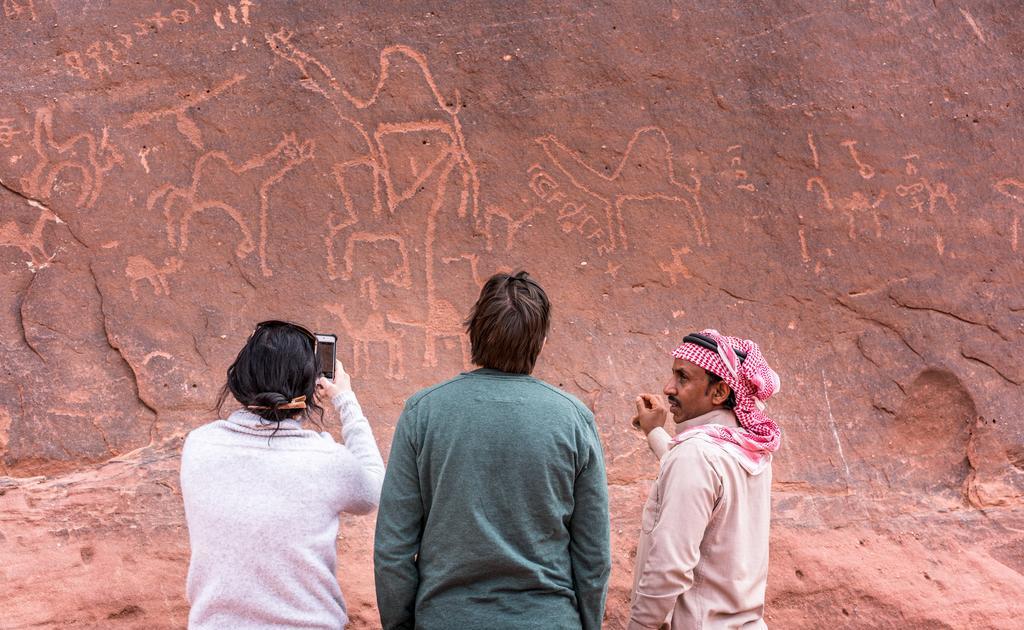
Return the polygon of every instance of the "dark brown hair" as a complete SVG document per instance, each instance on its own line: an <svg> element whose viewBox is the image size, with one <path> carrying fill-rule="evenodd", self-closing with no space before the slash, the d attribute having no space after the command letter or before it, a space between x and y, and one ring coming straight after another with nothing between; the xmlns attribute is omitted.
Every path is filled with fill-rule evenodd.
<svg viewBox="0 0 1024 630"><path fill-rule="evenodd" d="M550 318L550 303L542 287L523 270L513 275L502 273L494 275L485 283L465 325L470 337L473 362L480 366L511 373L528 374L532 372L548 331Z"/></svg>

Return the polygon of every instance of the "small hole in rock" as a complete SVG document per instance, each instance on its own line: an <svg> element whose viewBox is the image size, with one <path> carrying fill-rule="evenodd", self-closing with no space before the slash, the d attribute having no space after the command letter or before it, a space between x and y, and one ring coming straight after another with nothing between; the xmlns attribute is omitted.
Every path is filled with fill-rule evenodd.
<svg viewBox="0 0 1024 630"><path fill-rule="evenodd" d="M119 619L128 617L132 617L144 612L142 608L136 605L129 605L116 612L112 613L107 616L108 619Z"/></svg>

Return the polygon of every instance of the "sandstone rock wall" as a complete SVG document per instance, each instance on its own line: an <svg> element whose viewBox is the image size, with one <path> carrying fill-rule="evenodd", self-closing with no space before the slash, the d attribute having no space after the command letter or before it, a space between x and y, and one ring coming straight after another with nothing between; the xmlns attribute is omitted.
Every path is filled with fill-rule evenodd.
<svg viewBox="0 0 1024 630"><path fill-rule="evenodd" d="M545 285L557 309L538 375L581 397L597 414L609 464L615 560L606 626L619 627L626 617L639 512L657 465L626 421L636 392L659 391L669 369L665 354L685 332L707 326L757 339L784 382L771 408L786 432L777 460L768 620L774 627L1014 628L1024 612L1024 429L1019 419L1024 379L1024 163L1021 159L1022 9L1012 3L863 0L856 2L454 3L357 6L332 2L3 0L0 27L0 258L5 307L0 312L0 576L0 627L183 627L188 547L176 477L181 436L214 416L210 408L226 367L257 320L278 316L340 334L340 351L385 452L404 397L467 366L467 344L459 325L484 278L498 270L526 268ZM371 566L372 517L344 517L339 547L341 581L357 627L376 627Z"/></svg>

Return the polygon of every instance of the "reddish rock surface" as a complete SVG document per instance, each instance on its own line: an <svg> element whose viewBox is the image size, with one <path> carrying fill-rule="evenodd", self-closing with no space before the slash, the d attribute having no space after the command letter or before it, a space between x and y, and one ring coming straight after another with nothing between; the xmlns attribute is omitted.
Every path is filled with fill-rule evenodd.
<svg viewBox="0 0 1024 630"><path fill-rule="evenodd" d="M613 507L614 566L606 626L620 628L626 616L639 512L657 464L627 423L632 396L659 389L669 366L665 353L685 332L706 326L757 339L784 381L770 407L786 432L776 463L768 621L779 628L1013 628L1024 615L1024 428L1019 419L1024 379L1024 265L1020 7L1004 2L949 3L920 1L684 3L557 6L466 3L358 9L349 3L83 2L4 0L0 32L0 243L3 369L0 376L0 627L182 628L188 547L177 480L181 436L206 420L226 367L256 321L277 316L340 334L342 354L385 453L404 397L465 367L467 342L458 325L488 273L525 266L546 286L557 310L538 375L573 392L595 410L606 448ZM375 627L371 560L372 518L345 518L339 543L341 579L356 627Z"/></svg>

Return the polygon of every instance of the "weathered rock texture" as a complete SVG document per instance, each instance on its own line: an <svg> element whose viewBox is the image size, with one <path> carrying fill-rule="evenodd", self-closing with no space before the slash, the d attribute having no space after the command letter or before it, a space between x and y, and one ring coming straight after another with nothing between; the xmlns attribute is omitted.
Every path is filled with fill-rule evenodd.
<svg viewBox="0 0 1024 630"><path fill-rule="evenodd" d="M225 368L257 320L286 317L341 336L341 352L385 452L404 397L465 367L468 344L459 326L484 277L497 270L526 267L547 287L557 311L538 374L582 398L597 414L609 461L615 558L606 626L619 628L626 616L639 511L657 464L627 423L633 395L660 389L670 364L664 353L687 331L707 326L757 339L785 382L771 409L787 432L775 466L775 514L767 615L773 627L1017 628L1024 613L1024 430L1019 419L1024 379L1024 166L1020 130L1024 9L1012 2L903 0L772 2L382 4L324 2L4 0L0 32L0 260L2 275L0 418L0 627L182 627L188 549L177 480L177 456L184 433L207 420ZM373 518L344 518L339 575L358 628L376 626L370 555Z"/></svg>

